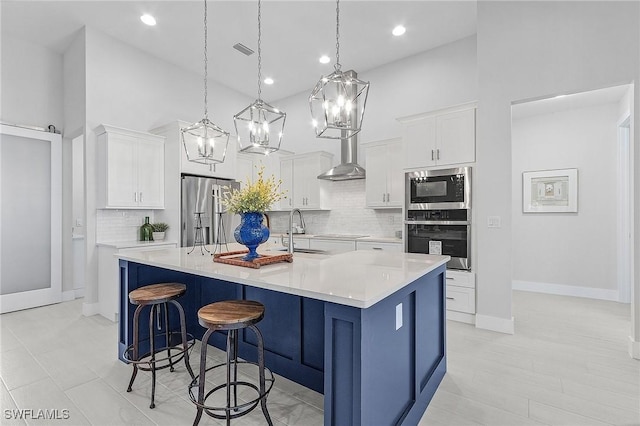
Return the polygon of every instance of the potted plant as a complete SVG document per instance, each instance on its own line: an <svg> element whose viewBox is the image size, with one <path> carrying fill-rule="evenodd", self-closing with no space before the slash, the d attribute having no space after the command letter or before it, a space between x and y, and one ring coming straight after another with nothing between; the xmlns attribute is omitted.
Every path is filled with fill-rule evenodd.
<svg viewBox="0 0 640 426"><path fill-rule="evenodd" d="M276 181L273 175L266 179L264 177L264 165L258 172L258 179L254 182L247 181L241 188L223 192L223 203L230 213L240 214L241 222L234 232L234 236L237 242L246 246L250 251L242 260L250 261L260 256L255 252L258 245L269 239L269 229L262 224L264 215L273 203L283 198L286 194L280 190L281 180Z"/></svg>
<svg viewBox="0 0 640 426"><path fill-rule="evenodd" d="M153 240L156 241L160 241L164 240L166 231L169 227L169 225L165 223L155 223L151 224L153 232L152 231Z"/></svg>

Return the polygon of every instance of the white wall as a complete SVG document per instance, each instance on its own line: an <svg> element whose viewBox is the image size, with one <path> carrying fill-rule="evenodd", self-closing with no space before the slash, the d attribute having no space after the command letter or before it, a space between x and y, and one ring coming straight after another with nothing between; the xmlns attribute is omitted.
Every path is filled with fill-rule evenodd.
<svg viewBox="0 0 640 426"><path fill-rule="evenodd" d="M474 204L479 224L485 224L488 216L502 216L502 228L476 227L478 252L477 297L477 326L507 332L513 330L511 305L512 234L511 229L512 185L511 166L511 102L520 100L538 98L561 93L570 93L640 81L640 28L638 21L640 2L517 2L483 1L478 3L478 53L479 103L477 121L477 166L475 172L475 187ZM640 199L640 148L635 152L636 166L636 199ZM640 208L636 210L636 252L640 252ZM635 93L635 119L637 123L639 92L636 84ZM638 330L635 331L636 341L640 340L640 318L636 318ZM636 288L640 288L640 271L636 271ZM637 147L640 139L637 131L633 138Z"/></svg>
<svg viewBox="0 0 640 426"><path fill-rule="evenodd" d="M476 37L472 36L408 58L367 71L357 70L360 78L371 83L362 132L358 136L360 143L393 138L402 136L401 126L395 118L416 114L476 100L477 96L477 72ZM334 164L340 161L340 141L325 139L316 139L312 126L308 97L317 80L310 79L308 91L271 103L287 113L287 122L282 147L297 154L316 151L327 151L334 154ZM364 165L363 151L359 148L359 163ZM349 69L348 58L344 58L343 70Z"/></svg>
<svg viewBox="0 0 640 426"><path fill-rule="evenodd" d="M615 207L617 202L616 185L618 103L602 105L531 116L512 120L512 204L513 274L514 286L535 291L563 293L563 286L571 286L565 293L618 301L616 275L615 277L617 241ZM522 171L578 168L578 213L522 213Z"/></svg>
<svg viewBox="0 0 640 426"><path fill-rule="evenodd" d="M94 130L101 123L135 130L146 131L177 119L193 122L201 120L204 114L202 77L165 62L90 28L85 28L86 56L86 115L85 176L87 212L86 226L87 256L85 303L97 303L97 253L95 245L97 232L96 199L92 194L96 194L96 136ZM230 132L233 128L233 115L254 100L210 80L208 86L209 119ZM167 204L181 200L165 200Z"/></svg>
<svg viewBox="0 0 640 426"><path fill-rule="evenodd" d="M9 123L36 126L45 128L52 123L60 130L63 125L63 94L62 55L51 50L23 40L13 38L4 34L1 38L2 47L1 54L2 71L1 75L2 97L1 121Z"/></svg>

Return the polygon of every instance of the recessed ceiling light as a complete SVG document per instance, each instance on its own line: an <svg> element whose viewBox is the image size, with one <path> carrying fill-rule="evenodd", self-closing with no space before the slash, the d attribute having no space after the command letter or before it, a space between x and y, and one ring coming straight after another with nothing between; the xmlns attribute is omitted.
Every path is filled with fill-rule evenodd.
<svg viewBox="0 0 640 426"><path fill-rule="evenodd" d="M145 14L140 17L140 18L143 23L147 25L152 26L156 25L156 21L154 17L153 16L148 14Z"/></svg>
<svg viewBox="0 0 640 426"><path fill-rule="evenodd" d="M330 62L330 58L326 55L324 55L319 58L319 62L323 64L326 64Z"/></svg>
<svg viewBox="0 0 640 426"><path fill-rule="evenodd" d="M392 34L395 36L399 36L403 35L406 31L406 29L404 26L400 25L398 25L392 30Z"/></svg>
<svg viewBox="0 0 640 426"><path fill-rule="evenodd" d="M270 85L274 83L274 80L272 78L268 77L264 79L264 83L268 85Z"/></svg>

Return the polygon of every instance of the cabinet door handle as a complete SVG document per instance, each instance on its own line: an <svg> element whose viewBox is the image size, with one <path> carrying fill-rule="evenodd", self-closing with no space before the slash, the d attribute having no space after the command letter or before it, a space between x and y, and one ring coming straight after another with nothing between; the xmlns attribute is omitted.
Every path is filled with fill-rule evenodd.
<svg viewBox="0 0 640 426"><path fill-rule="evenodd" d="M385 195L383 192L383 199L382 201L384 204L385 200Z"/></svg>
<svg viewBox="0 0 640 426"><path fill-rule="evenodd" d="M384 250L380 247L372 247L373 250Z"/></svg>
<svg viewBox="0 0 640 426"><path fill-rule="evenodd" d="M390 195L391 194L387 193L387 200L385 201L389 202L390 200Z"/></svg>
<svg viewBox="0 0 640 426"><path fill-rule="evenodd" d="M455 280L455 278L453 277L446 277L446 280Z"/></svg>
<svg viewBox="0 0 640 426"><path fill-rule="evenodd" d="M144 193L140 192L140 202L143 202L143 194Z"/></svg>
<svg viewBox="0 0 640 426"><path fill-rule="evenodd" d="M440 160L440 156L439 149L437 149L436 152L436 159L439 160Z"/></svg>
<svg viewBox="0 0 640 426"><path fill-rule="evenodd" d="M453 297L446 297L447 300L455 300L455 298Z"/></svg>
<svg viewBox="0 0 640 426"><path fill-rule="evenodd" d="M138 193L136 192L134 192L134 202L138 203L136 202L138 201L137 199Z"/></svg>

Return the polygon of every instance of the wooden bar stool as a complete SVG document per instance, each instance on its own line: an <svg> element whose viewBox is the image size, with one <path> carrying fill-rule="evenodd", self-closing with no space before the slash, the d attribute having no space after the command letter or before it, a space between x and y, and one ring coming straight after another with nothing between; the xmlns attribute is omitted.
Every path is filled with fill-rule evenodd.
<svg viewBox="0 0 640 426"><path fill-rule="evenodd" d="M177 283L160 283L137 288L129 293L129 299L132 304L138 305L134 313L133 322L133 343L124 351L123 358L133 365L133 372L126 392L131 392L138 370L151 371L152 375L152 387L150 408L155 408L156 371L169 367L170 371L174 371L174 365L184 358L186 367L192 379L195 377L189 362L189 349L193 347L195 340L193 336L187 333L184 310L176 300L186 292L186 285ZM149 305L151 307L149 315L149 351L140 356L139 321L140 313L144 307ZM169 315L168 304L174 305L178 310L180 325L180 331L170 331L169 326ZM156 343L157 338L164 339L164 345L157 348ZM163 314L165 321L160 321ZM167 355L161 355L165 350Z"/></svg>
<svg viewBox="0 0 640 426"><path fill-rule="evenodd" d="M267 409L266 400L275 380L271 371L264 366L264 346L262 334L255 325L264 317L264 307L260 302L245 300L229 300L210 304L203 307L198 311L199 324L207 329L201 341L200 375L194 378L189 387L190 400L198 407L194 425L198 424L204 410L209 416L219 419L225 419L228 426L231 420L249 413L260 403L263 412L268 424L273 425ZM226 362L215 365L209 368L206 367L206 356L209 337L216 331L227 331L226 356ZM238 361L238 329L250 329L256 334L258 346L258 364L247 361ZM215 387L205 395L205 376L206 372L224 366L226 367L226 383ZM258 366L259 376L259 387L249 382L238 380L238 364L249 364ZM205 405L207 399L218 390L226 389L226 405L222 407L209 406ZM257 396L249 402L238 404L237 396L239 387L251 388L256 392ZM198 387L197 399L192 391ZM265 369L269 374L269 378L265 378ZM231 399L231 391L233 387L233 405ZM233 367L233 379L230 375Z"/></svg>

